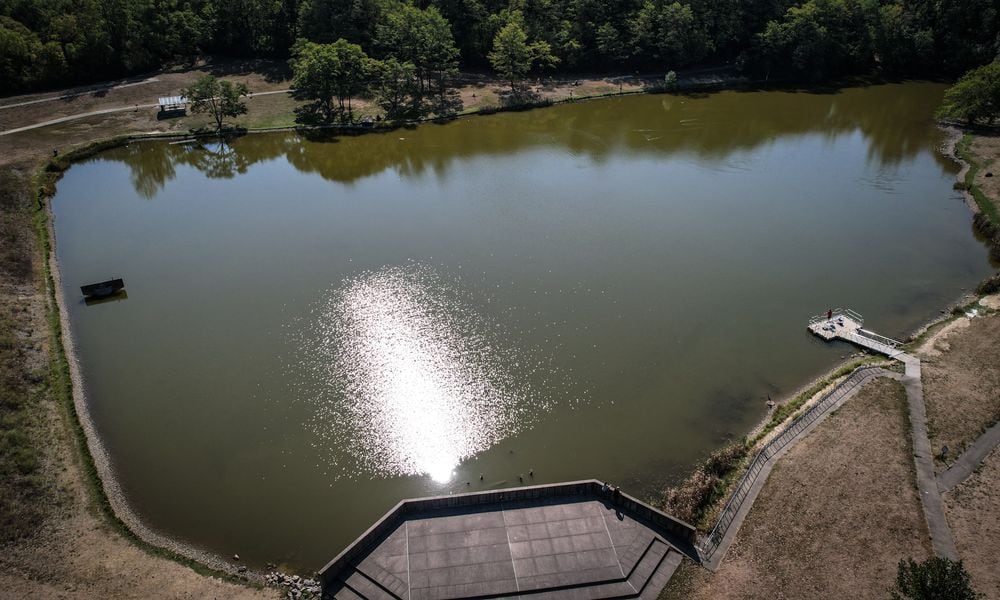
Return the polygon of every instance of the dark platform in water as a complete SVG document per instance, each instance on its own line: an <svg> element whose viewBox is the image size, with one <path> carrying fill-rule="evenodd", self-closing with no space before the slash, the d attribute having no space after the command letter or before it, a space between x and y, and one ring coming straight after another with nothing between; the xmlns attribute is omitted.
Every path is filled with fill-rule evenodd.
<svg viewBox="0 0 1000 600"><path fill-rule="evenodd" d="M110 296L119 292L124 289L124 283L122 278L117 278L97 283L81 286L81 291L84 296L88 298L102 298Z"/></svg>

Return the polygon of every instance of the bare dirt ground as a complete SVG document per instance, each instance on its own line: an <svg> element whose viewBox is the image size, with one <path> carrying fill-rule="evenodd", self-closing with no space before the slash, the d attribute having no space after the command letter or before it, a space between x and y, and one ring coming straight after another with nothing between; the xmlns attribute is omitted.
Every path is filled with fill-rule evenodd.
<svg viewBox="0 0 1000 600"><path fill-rule="evenodd" d="M685 562L660 599L777 598L885 598L894 582L899 559L909 557L922 560L930 555L930 544L915 487L905 393L900 383L882 378L869 384L778 462L718 571L714 573Z"/></svg>
<svg viewBox="0 0 1000 600"><path fill-rule="evenodd" d="M984 460L983 465L964 482L950 492L943 495L947 515L958 550L977 590L983 594L986 600L1000 600L1000 571L997 567L997 558L1000 554L1000 448Z"/></svg>
<svg viewBox="0 0 1000 600"><path fill-rule="evenodd" d="M922 371L928 420L928 432L935 454L939 456L937 463L938 471L945 470L947 458L954 459L987 428L1000 418L1000 314L995 314L969 319L963 316L950 324L921 348ZM949 447L948 455L943 462L939 455L943 446Z"/></svg>

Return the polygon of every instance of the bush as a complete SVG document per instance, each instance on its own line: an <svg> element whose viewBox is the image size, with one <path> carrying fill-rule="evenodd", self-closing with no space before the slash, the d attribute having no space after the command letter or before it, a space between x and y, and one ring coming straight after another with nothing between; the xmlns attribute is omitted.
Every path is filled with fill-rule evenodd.
<svg viewBox="0 0 1000 600"><path fill-rule="evenodd" d="M976 290L979 295L986 295L1000 292L1000 273L998 273L980 283Z"/></svg>
<svg viewBox="0 0 1000 600"><path fill-rule="evenodd" d="M712 454L706 462L704 468L707 472L721 478L729 474L734 468L738 466L747 453L747 448L744 443L740 442L728 445L718 450Z"/></svg>
<svg viewBox="0 0 1000 600"><path fill-rule="evenodd" d="M717 476L705 472L704 468L700 468L682 482L680 486L669 488L664 495L664 511L669 514L681 520L692 524L699 520L707 507L714 500L716 495L715 491L720 480Z"/></svg>
<svg viewBox="0 0 1000 600"><path fill-rule="evenodd" d="M686 522L697 525L706 515L708 511L725 491L724 479L738 468L747 454L748 448L744 442L738 442L726 446L716 451L691 475L678 486L667 489L664 494L663 503L665 512Z"/></svg>
<svg viewBox="0 0 1000 600"><path fill-rule="evenodd" d="M890 595L893 600L974 600L982 596L973 590L969 576L964 567L962 561L954 561L944 558L934 557L917 564L913 559L901 560L898 565L896 584Z"/></svg>

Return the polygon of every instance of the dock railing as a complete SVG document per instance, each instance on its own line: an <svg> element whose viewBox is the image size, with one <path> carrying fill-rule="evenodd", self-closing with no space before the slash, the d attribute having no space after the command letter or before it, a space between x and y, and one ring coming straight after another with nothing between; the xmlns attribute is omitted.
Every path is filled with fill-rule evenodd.
<svg viewBox="0 0 1000 600"><path fill-rule="evenodd" d="M722 543L740 510L750 497L751 491L767 463L805 429L826 413L844 397L881 371L881 367L860 367L852 372L845 380L792 422L782 433L774 437L756 454L724 507L716 524L699 547L703 562L709 562Z"/></svg>
<svg viewBox="0 0 1000 600"><path fill-rule="evenodd" d="M903 344L898 341L881 335L866 329L860 329L856 332L859 335L890 347L896 349L900 348Z"/></svg>
<svg viewBox="0 0 1000 600"><path fill-rule="evenodd" d="M836 308L832 310L832 318L835 318L839 315L848 317L863 327L864 319L862 315L850 309ZM814 316L809 319L809 325L811 325L828 320L827 313L822 313L822 314Z"/></svg>

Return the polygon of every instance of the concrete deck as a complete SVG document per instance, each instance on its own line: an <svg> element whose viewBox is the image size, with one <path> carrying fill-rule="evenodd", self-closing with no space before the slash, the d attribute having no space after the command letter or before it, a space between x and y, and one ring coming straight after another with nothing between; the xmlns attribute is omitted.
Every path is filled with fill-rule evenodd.
<svg viewBox="0 0 1000 600"><path fill-rule="evenodd" d="M401 600L440 600L456 598L656 598L686 553L697 560L693 529L624 495L616 497L601 492L597 481L452 496L413 502L424 505L408 506L403 503L321 572L325 598L393 598ZM518 497L517 492L535 492L535 497Z"/></svg>

